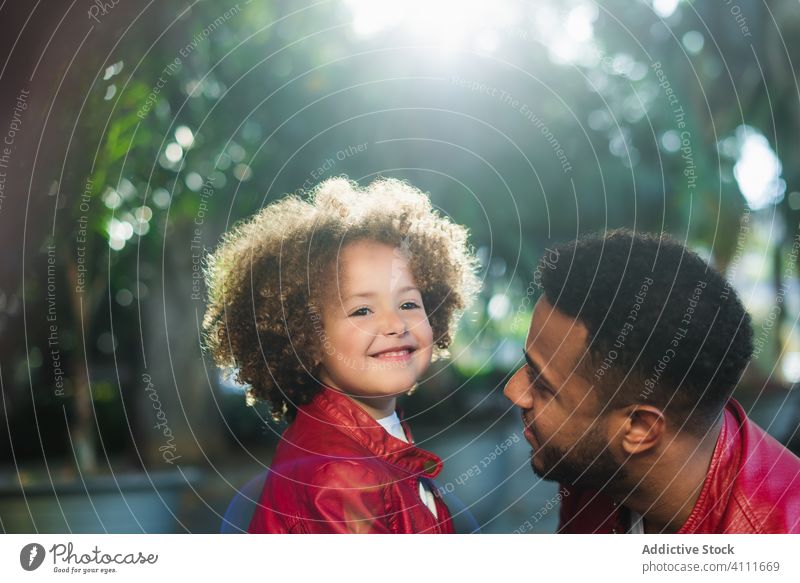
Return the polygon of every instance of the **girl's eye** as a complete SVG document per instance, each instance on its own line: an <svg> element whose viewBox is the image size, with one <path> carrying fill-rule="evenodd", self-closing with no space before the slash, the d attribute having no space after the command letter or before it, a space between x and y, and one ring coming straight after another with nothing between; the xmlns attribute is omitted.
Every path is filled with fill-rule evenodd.
<svg viewBox="0 0 800 583"><path fill-rule="evenodd" d="M364 316L368 315L369 311L370 311L369 308L363 307L356 310L350 314L351 317L356 316Z"/></svg>
<svg viewBox="0 0 800 583"><path fill-rule="evenodd" d="M414 301L409 301L404 303L403 303L401 307L406 310L415 309L420 308L419 304L418 304Z"/></svg>

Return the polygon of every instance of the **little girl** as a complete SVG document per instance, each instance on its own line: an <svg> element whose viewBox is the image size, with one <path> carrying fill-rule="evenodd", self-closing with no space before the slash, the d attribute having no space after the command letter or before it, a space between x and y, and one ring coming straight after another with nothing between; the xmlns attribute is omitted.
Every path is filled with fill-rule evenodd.
<svg viewBox="0 0 800 583"><path fill-rule="evenodd" d="M427 196L403 181L380 179L363 189L343 178L335 178L318 185L307 201L292 195L268 206L226 235L209 260L207 275L209 302L204 322L207 342L218 365L237 368L237 381L248 385L248 403L260 398L270 403L274 419L290 421L276 452L249 530L255 533L453 533L449 511L430 482L442 469L439 457L414 445L410 430L395 412L397 395L412 392L434 357L444 356L454 333L455 323L477 291L476 261L467 244L467 231L434 211Z"/></svg>

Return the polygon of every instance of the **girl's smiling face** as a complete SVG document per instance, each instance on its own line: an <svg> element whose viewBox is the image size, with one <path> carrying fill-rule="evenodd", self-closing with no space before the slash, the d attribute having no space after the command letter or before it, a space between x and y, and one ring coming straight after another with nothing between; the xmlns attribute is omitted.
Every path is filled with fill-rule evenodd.
<svg viewBox="0 0 800 583"><path fill-rule="evenodd" d="M428 368L432 355L433 333L422 301L421 292L417 288L407 261L400 249L374 241L358 241L344 246L339 259L338 280L334 280L322 310L321 366L319 376L323 383L352 397L373 417L380 418L392 414L396 395L408 391Z"/></svg>

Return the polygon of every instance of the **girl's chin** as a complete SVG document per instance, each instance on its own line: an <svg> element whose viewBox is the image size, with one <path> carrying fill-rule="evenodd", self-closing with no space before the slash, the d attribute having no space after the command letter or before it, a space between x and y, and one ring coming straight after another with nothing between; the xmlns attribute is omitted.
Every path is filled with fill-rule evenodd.
<svg viewBox="0 0 800 583"><path fill-rule="evenodd" d="M371 383L368 374L351 384L346 382L333 383L329 381L322 380L322 384L351 396L367 399L374 398L395 397L407 393L417 382L413 379L399 379L395 382L390 381L384 377L375 379Z"/></svg>
<svg viewBox="0 0 800 583"><path fill-rule="evenodd" d="M373 399L384 399L397 397L406 393L411 389L411 386L405 388L393 387L379 387L371 390L355 391L351 392L350 394L366 401Z"/></svg>
<svg viewBox="0 0 800 583"><path fill-rule="evenodd" d="M414 386L414 381L409 382L405 381L394 383L386 383L384 378L383 382L367 385L363 385L350 391L351 394L365 400L374 399L382 399L401 396L409 391Z"/></svg>
<svg viewBox="0 0 800 583"><path fill-rule="evenodd" d="M417 381L418 375L416 370L406 369L402 371L382 370L366 370L352 378L340 378L338 383L332 386L349 395L367 400L372 399L395 397L402 395L410 391Z"/></svg>

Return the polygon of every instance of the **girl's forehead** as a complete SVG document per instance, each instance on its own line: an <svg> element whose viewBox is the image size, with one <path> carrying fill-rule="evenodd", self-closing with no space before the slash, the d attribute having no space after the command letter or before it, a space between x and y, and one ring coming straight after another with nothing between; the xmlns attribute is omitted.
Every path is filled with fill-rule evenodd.
<svg viewBox="0 0 800 583"><path fill-rule="evenodd" d="M396 291L401 287L412 285L414 279L406 255L402 249L386 244L369 241L350 244L344 248L337 259L337 286L340 296L378 291Z"/></svg>
<svg viewBox="0 0 800 583"><path fill-rule="evenodd" d="M340 273L348 275L379 270L383 272L408 270L408 259L405 253L399 248L384 243L369 241L361 241L344 246L337 259Z"/></svg>

